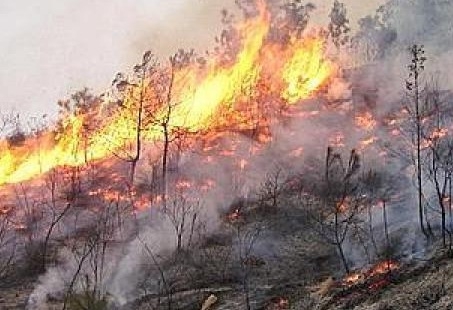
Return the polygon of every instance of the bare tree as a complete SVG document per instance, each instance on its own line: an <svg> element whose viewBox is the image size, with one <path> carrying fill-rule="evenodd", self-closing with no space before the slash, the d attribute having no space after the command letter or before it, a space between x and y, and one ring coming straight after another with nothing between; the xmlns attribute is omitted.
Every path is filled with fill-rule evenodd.
<svg viewBox="0 0 453 310"><path fill-rule="evenodd" d="M240 217L230 222L230 224L234 234L236 243L237 258L239 262L240 270L240 277L244 301L247 310L251 310L251 275L253 268L257 266L257 261L254 255L255 246L261 235L264 228L261 223L251 224L246 222L246 220L242 217Z"/></svg>
<svg viewBox="0 0 453 310"><path fill-rule="evenodd" d="M158 76L154 84L158 85L157 92L157 100L163 112L157 121L157 125L159 126L163 136L162 169L163 201L165 207L167 196L168 184L169 161L171 153L171 148L173 144L177 146L177 153L181 152L184 139L187 134L183 123L176 123L174 120L176 109L179 103L174 96L175 72L200 61L200 58L195 54L194 50L188 50L178 49L180 50L169 58L169 66L168 73ZM184 119L184 115L176 115L180 121Z"/></svg>
<svg viewBox="0 0 453 310"><path fill-rule="evenodd" d="M156 301L154 306L149 303L152 309L159 309L162 302L161 298L163 295L166 299L166 304L167 310L172 310L174 306L173 303L173 298L174 288L171 281L170 277L162 265L162 258L158 256L148 244L139 237L138 239L142 244L146 254L150 257L154 268L156 268L158 272L159 279L157 282L158 288Z"/></svg>
<svg viewBox="0 0 453 310"><path fill-rule="evenodd" d="M107 264L107 258L110 250L116 239L118 231L118 216L117 212L121 212L114 201L104 206L99 210L91 212L95 220L90 225L79 231L79 235L68 243L68 248L72 254L76 268L72 276L68 281L64 299L63 310L72 305L71 309L106 309L107 305L108 293L105 289L105 275Z"/></svg>
<svg viewBox="0 0 453 310"><path fill-rule="evenodd" d="M14 223L17 228L24 237L24 247L28 257L33 258L34 254L39 254L36 253L38 242L40 236L39 225L43 216L42 212L40 210L40 203L32 195L30 188L24 184L17 184L14 188L16 199L16 207L19 207L21 212L17 215Z"/></svg>
<svg viewBox="0 0 453 310"><path fill-rule="evenodd" d="M160 124L164 138L163 144L162 163L162 180L163 188L164 206L167 198L167 183L168 161L170 146L174 139L173 135L174 129L171 125L172 111L173 113L174 105L172 102L172 94L175 75L175 71L177 63L177 54L170 57L170 72L167 84L167 88L164 93L164 98L160 97L161 105L164 109L163 117L160 121ZM183 52L178 55L185 55Z"/></svg>
<svg viewBox="0 0 453 310"><path fill-rule="evenodd" d="M58 187L59 184L58 179L58 175L56 171L52 171L48 174L47 179L46 186L49 192L50 197L43 202L43 212L48 213L49 216L44 215L44 220L46 224L46 232L44 238L42 254L42 269L46 271L48 256L48 250L51 239L52 234L55 228L70 210L72 205L71 201L62 202L59 196ZM49 222L47 222L47 217L49 218Z"/></svg>
<svg viewBox="0 0 453 310"><path fill-rule="evenodd" d="M286 193L286 179L281 167L277 167L274 171L266 175L265 180L261 185L258 192L258 198L260 202L264 205L269 205L274 208L278 206L282 196Z"/></svg>
<svg viewBox="0 0 453 310"><path fill-rule="evenodd" d="M441 224L442 242L444 249L447 245L447 233L452 234L447 228L446 216L447 218L447 210L450 204L449 187L453 171L453 138L447 127L453 122L453 112L448 102L437 84L434 80L432 84L427 86L423 98L426 111L424 114L422 138L423 140L423 145L427 150L428 163L423 166L427 178L434 187L435 196L435 200L441 215Z"/></svg>
<svg viewBox="0 0 453 310"><path fill-rule="evenodd" d="M166 205L162 211L171 224L174 229L176 240L176 250L179 254L185 247L190 247L192 243L199 225L200 225L199 220L199 208L200 210L199 201L185 197L183 193L177 192Z"/></svg>
<svg viewBox="0 0 453 310"><path fill-rule="evenodd" d="M149 83L152 79L151 76L157 72L158 63L156 58L149 50L143 54L141 63L135 66L132 77L129 78L119 72L114 80L113 84L119 92L121 97L119 103L121 109L128 113L134 124L134 128L131 128L132 132L132 141L124 141L120 152L118 151L119 145L114 145L114 154L119 158L129 163L130 167L129 181L131 186L134 181L137 164L141 157L142 153L143 133L150 125L154 123L155 103L153 99L153 94L150 94L151 88Z"/></svg>
<svg viewBox="0 0 453 310"><path fill-rule="evenodd" d="M398 183L395 178L399 178L384 171L368 170L370 171L365 172L361 179L363 194L365 198L364 203L367 209L368 215L368 231L369 237L378 257L382 254L384 254L387 261L389 261L391 257L389 257L392 246L390 237L388 217L388 206L392 201L394 194L400 191ZM378 245L376 241L375 234L374 220L372 215L373 213L373 209L381 207L382 210L383 228L384 233L385 245L383 253L378 253Z"/></svg>
<svg viewBox="0 0 453 310"><path fill-rule="evenodd" d="M415 166L417 182L418 209L420 229L427 237L429 232L429 223L426 219L426 211L423 202L423 183L422 160L423 119L421 97L421 74L424 69L424 64L426 60L424 48L422 45L416 45L416 44L410 47L411 63L408 67L409 71L408 79L406 81L406 87L411 103L406 105L407 110L412 123L415 129L414 145L416 150L415 161ZM425 225L428 225L428 231Z"/></svg>
<svg viewBox="0 0 453 310"><path fill-rule="evenodd" d="M306 187L308 195L303 196L304 202L309 208L309 216L314 225L314 228L321 237L324 240L335 247L346 273L350 273L350 268L343 247L345 240L352 229L358 226L360 220L358 216L362 212L364 197L361 191L359 174L360 170L360 161L359 156L355 150L352 150L347 163L343 161L341 154L334 152L332 148L328 146L324 167L324 178L315 182L311 181Z"/></svg>
<svg viewBox="0 0 453 310"><path fill-rule="evenodd" d="M14 261L15 256L17 247L16 240L13 230L12 224L10 221L10 214L9 210L0 210L0 279L2 279L8 275L9 270L11 266Z"/></svg>

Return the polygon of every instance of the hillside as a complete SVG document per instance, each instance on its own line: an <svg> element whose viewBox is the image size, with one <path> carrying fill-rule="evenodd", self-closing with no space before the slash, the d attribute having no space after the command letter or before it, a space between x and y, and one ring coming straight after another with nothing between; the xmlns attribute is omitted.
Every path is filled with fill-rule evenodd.
<svg viewBox="0 0 453 310"><path fill-rule="evenodd" d="M316 6L297 0L236 0L238 16L226 10L221 11L222 29L210 51L179 49L163 60L149 49L128 72L116 74L104 93L94 94L86 87L57 102L58 114L52 121L45 116L24 122L16 111L0 115L0 309L58 310L217 310L452 309L453 283L453 90L451 82L453 43L451 39L453 8L452 1L421 0L417 1L391 0L351 28L345 3L335 0L323 28L309 23Z"/></svg>

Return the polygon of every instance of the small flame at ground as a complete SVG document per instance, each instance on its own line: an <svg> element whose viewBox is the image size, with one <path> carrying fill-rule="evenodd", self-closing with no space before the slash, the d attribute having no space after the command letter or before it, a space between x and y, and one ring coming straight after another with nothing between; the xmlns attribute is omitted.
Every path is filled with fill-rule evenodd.
<svg viewBox="0 0 453 310"><path fill-rule="evenodd" d="M373 278L390 273L391 272L400 268L399 263L391 260L385 260L376 264L367 270L363 272L357 272L349 274L343 281L344 285L348 286L352 286L366 281ZM374 284L372 282L371 286Z"/></svg>

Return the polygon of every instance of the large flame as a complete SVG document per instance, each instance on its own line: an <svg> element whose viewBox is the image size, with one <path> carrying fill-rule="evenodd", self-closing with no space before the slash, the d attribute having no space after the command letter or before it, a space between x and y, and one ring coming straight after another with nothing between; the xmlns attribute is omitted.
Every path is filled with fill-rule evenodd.
<svg viewBox="0 0 453 310"><path fill-rule="evenodd" d="M271 42L267 39L270 27L270 18L265 6L261 4L258 15L238 25L237 29L240 34L242 47L236 56L235 63L226 65L214 56L201 68L195 65L182 68L174 71L174 86L171 100L174 107L169 124L171 128L177 127L192 132L205 131L215 126L221 114L233 117L239 108L236 104L241 98L243 90L256 88L258 81L266 76L269 91L290 105L310 97L327 82L336 70L335 65L326 58L323 49L325 38L321 36L302 39L293 38L286 44ZM137 107L134 101L139 90L133 90L123 107L115 112L108 120L100 122L96 130L90 132L88 138L84 133L84 126L88 118L83 113L67 115L63 118L58 133L49 130L36 137L27 139L21 143L17 144L0 141L0 185L26 181L61 166L77 167L92 161L108 158L128 141L133 143L136 125L136 119L132 110ZM150 123L143 131L144 139L151 142L160 140L162 136L161 130L156 123ZM156 106L153 113L157 119L166 113L166 107Z"/></svg>

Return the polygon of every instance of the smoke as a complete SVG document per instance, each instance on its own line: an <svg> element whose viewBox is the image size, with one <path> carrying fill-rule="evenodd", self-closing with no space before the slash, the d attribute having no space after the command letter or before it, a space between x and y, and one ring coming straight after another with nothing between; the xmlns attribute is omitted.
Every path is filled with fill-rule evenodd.
<svg viewBox="0 0 453 310"><path fill-rule="evenodd" d="M36 3L26 0L0 4L0 25L9 32L0 35L0 43L4 47L1 52L0 64L3 69L0 79L0 87L4 89L0 110L16 109L26 116L46 114L55 115L57 101L86 86L98 93L105 89L118 71L125 71L140 58L140 54L147 49L155 49L157 54L165 56L174 52L181 47L206 47L213 42L214 33L219 27L219 12L227 4L220 0L205 1L193 0L182 0L158 1L140 0L129 2L115 0L107 3L103 1L77 1L71 0L64 3L52 0L47 0ZM148 29L154 29L151 34Z"/></svg>
<svg viewBox="0 0 453 310"><path fill-rule="evenodd" d="M448 88L453 62L449 56L453 47L453 42L450 38L453 31L453 27L450 17L453 11L453 6L450 1L433 1L429 0L415 1L402 1L394 0L381 7L379 13L362 21L369 21L373 19L382 20L381 24L370 25L369 23L363 23L362 31L374 36L367 38L373 43L377 45L376 58L373 65L368 68L362 76L366 79L365 84L379 91L379 108L391 106L400 99L404 90L405 80L408 74L407 67L410 61L408 49L411 44L421 44L425 46L427 58L425 76L438 74L445 82L443 86Z"/></svg>
<svg viewBox="0 0 453 310"><path fill-rule="evenodd" d="M453 91L450 83L452 76L453 62L450 56L453 48L453 41L451 37L453 30L453 24L450 17L453 13L453 3L449 1L434 1L430 0L414 1L391 0L377 10L376 14L363 18L360 23L361 27L356 39L364 44L363 49L368 48L367 52L373 55L372 60L365 66L359 68L352 83L356 90L356 94L376 93L376 106L371 107L379 123L384 123L385 118L390 114L401 109L401 102L409 100L406 94L405 83L409 73L410 56L407 49L414 44L424 45L427 59L421 85L434 79L439 81L441 89L449 92ZM399 198L390 205L388 218L393 235L399 237L398 245L400 253L410 260L414 256L423 256L427 248L424 239L421 235L417 215L417 205L415 197L416 190L411 179L414 172L401 160L393 157L392 166L387 170L394 175L401 175L404 181L400 184ZM363 253L354 248L350 244L349 252L353 261L363 264ZM382 131L382 142L400 143L393 137ZM382 227L382 214L373 214L377 227ZM429 196L429 185L425 186L425 195ZM439 224L434 216L434 226Z"/></svg>
<svg viewBox="0 0 453 310"><path fill-rule="evenodd" d="M357 113L365 108L373 112L380 123L387 114L394 109L403 96L409 58L406 50L409 44L425 44L428 58L426 73L431 74L438 72L449 81L453 67L453 62L450 57L453 47L453 42L450 38L453 30L451 19L453 15L453 4L449 1L436 1L432 0L414 1L393 0L386 4L377 14L383 18L382 23L371 25L362 24L362 34L367 33L366 37L356 37L373 47L373 61L366 66L360 67L350 75L341 76L332 82L326 92L327 98L308 100L293 109L304 117L284 120L271 126L272 141L265 146L241 133L229 133L220 137L214 152L212 161L198 149L187 151L180 156L178 175L197 180L214 180L215 186L191 197L200 202L204 222L208 223L207 232L213 232L219 227L221 216L235 198L251 196L265 177L277 167L283 167L289 171L301 171L308 157L322 158L327 146L336 145L346 150L360 148L360 142L376 133L356 127L354 120ZM175 248L175 232L168 220L162 218L153 211L145 211L138 218L138 238L131 233L124 239L133 238L109 255L109 273L106 277L105 291L115 296L114 303L123 304L137 297L137 286L142 274L143 261L150 258L144 252L144 243L156 254L172 252ZM60 255L64 264L50 269L40 280L30 299L30 309L38 309L46 300L47 296L61 290L73 274L76 265L68 251L62 250ZM392 204L389 208L389 224L394 232L405 230L402 251L408 253L418 252L422 247L416 241L418 234L414 231L415 213L411 199L403 190L401 202ZM380 162L378 155L379 147L363 148L364 159L371 166ZM350 259L359 262L362 255L352 245L349 249ZM380 211L373 211L377 227L383 224ZM403 168L401 163L394 163L386 168L392 170ZM142 173L146 173L145 165L142 161ZM199 16L204 16L207 12L201 11ZM234 151L234 156L229 155L228 151ZM386 139L384 133L377 134ZM184 23L175 26L183 27ZM372 100L368 98L375 95Z"/></svg>

